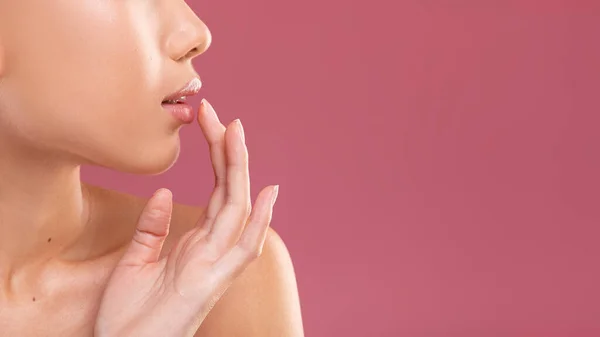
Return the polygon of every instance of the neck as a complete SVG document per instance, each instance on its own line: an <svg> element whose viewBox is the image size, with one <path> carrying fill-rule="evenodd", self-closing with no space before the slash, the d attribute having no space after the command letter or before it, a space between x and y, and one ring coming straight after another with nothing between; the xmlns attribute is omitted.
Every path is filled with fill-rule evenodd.
<svg viewBox="0 0 600 337"><path fill-rule="evenodd" d="M89 219L88 194L85 187L80 180L80 166L65 161L59 161L58 156L50 158L39 151L28 149L15 149L13 143L0 138L0 158L9 158L0 160L0 280L5 281L12 278L18 271L34 271L48 262L59 259L67 254L81 238Z"/></svg>

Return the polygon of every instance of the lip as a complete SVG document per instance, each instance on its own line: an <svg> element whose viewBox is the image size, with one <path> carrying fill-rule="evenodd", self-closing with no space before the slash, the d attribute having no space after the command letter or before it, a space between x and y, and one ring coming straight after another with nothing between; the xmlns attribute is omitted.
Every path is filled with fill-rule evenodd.
<svg viewBox="0 0 600 337"><path fill-rule="evenodd" d="M195 77L187 83L184 87L173 93L163 98L162 103L168 100L176 100L182 97L194 96L199 92L202 86L201 78Z"/></svg>
<svg viewBox="0 0 600 337"><path fill-rule="evenodd" d="M192 106L186 103L180 104L163 104L162 107L171 114L172 117L179 122L185 124L190 124L194 119L194 115L193 111Z"/></svg>

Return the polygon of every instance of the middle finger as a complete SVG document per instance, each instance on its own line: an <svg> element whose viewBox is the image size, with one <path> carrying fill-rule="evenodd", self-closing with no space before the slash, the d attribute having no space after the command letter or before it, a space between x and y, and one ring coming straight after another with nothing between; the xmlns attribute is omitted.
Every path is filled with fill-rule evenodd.
<svg viewBox="0 0 600 337"><path fill-rule="evenodd" d="M209 239L221 248L229 247L236 242L243 230L251 210L250 184L248 164L248 153L243 134L243 128L239 119L232 122L226 131L226 155L227 175L226 200L224 205L219 212L211 231Z"/></svg>

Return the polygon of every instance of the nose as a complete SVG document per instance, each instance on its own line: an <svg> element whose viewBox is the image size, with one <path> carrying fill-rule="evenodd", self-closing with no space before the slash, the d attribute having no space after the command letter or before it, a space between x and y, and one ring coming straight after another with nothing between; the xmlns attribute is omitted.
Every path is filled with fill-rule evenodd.
<svg viewBox="0 0 600 337"><path fill-rule="evenodd" d="M185 2L182 1L183 5L177 9L173 8L173 11L170 16L170 28L168 36L166 40L166 49L170 58L176 61L181 61L190 60L206 51L209 47L212 40L212 36L210 31L204 23Z"/></svg>

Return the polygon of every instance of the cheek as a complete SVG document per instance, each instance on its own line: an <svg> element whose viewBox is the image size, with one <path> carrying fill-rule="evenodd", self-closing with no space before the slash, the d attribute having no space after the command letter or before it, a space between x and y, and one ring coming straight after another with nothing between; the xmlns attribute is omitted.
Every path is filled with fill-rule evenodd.
<svg viewBox="0 0 600 337"><path fill-rule="evenodd" d="M18 25L23 28L13 40L11 64L12 76L5 81L13 94L8 120L34 142L43 144L106 164L112 161L129 160L136 163L136 155L145 158L156 157L158 167L173 157L178 140L169 116L160 108L161 70L164 60L160 53L155 23L148 21L152 16L133 15L122 1L105 1L100 5L124 7L99 9L79 8L79 13L67 13L78 8L69 3L66 13L59 8L49 9L50 13L41 17L29 17Z"/></svg>
<svg viewBox="0 0 600 337"><path fill-rule="evenodd" d="M41 9L26 16L26 21L18 25L23 29L14 35L12 49L16 51L9 61L19 84L18 90L27 90L43 101L73 102L84 105L109 105L113 102L145 100L159 88L159 77L161 61L157 30L151 16L131 13L139 8L133 8L133 4L144 3L135 1L91 1L73 2L67 1L46 9L50 11L45 15Z"/></svg>
<svg viewBox="0 0 600 337"><path fill-rule="evenodd" d="M154 174L162 172L170 167L179 155L180 145L177 125L167 113L160 108L148 105L143 102L133 103L125 108L109 108L114 102L105 101L87 105L69 104L57 101L51 101L41 106L23 106L18 110L10 108L10 114L2 114L0 121L0 132L10 131L6 134L16 134L19 139L38 148L44 148L73 155L84 162L131 173ZM7 130L5 121L9 121Z"/></svg>
<svg viewBox="0 0 600 337"><path fill-rule="evenodd" d="M16 101L15 110L24 112L26 119L19 122L35 129L42 127L59 132L66 130L92 132L96 130L111 130L117 135L124 127L133 132L136 123L140 122L160 100L157 95L159 84L158 77L161 59L148 34L141 34L132 23L122 21L114 24L93 21L86 24L80 17L69 24L50 23L46 30L23 32L27 35L39 35L39 43L23 43L16 48L23 57L15 58L13 75L14 92L23 93ZM72 26L84 26L76 31Z"/></svg>
<svg viewBox="0 0 600 337"><path fill-rule="evenodd" d="M109 95L105 98L89 90L75 100L63 99L58 96L49 96L45 98L33 97L28 94L17 96L12 96L13 100L3 100L4 109L0 117L0 132L14 135L18 138L38 148L48 148L62 152L72 153L87 159L105 161L107 157L113 157L117 162L129 160L150 148L160 151L173 151L162 147L173 147L172 138L176 133L170 122L169 116L160 107L155 105L153 101L125 94Z"/></svg>

